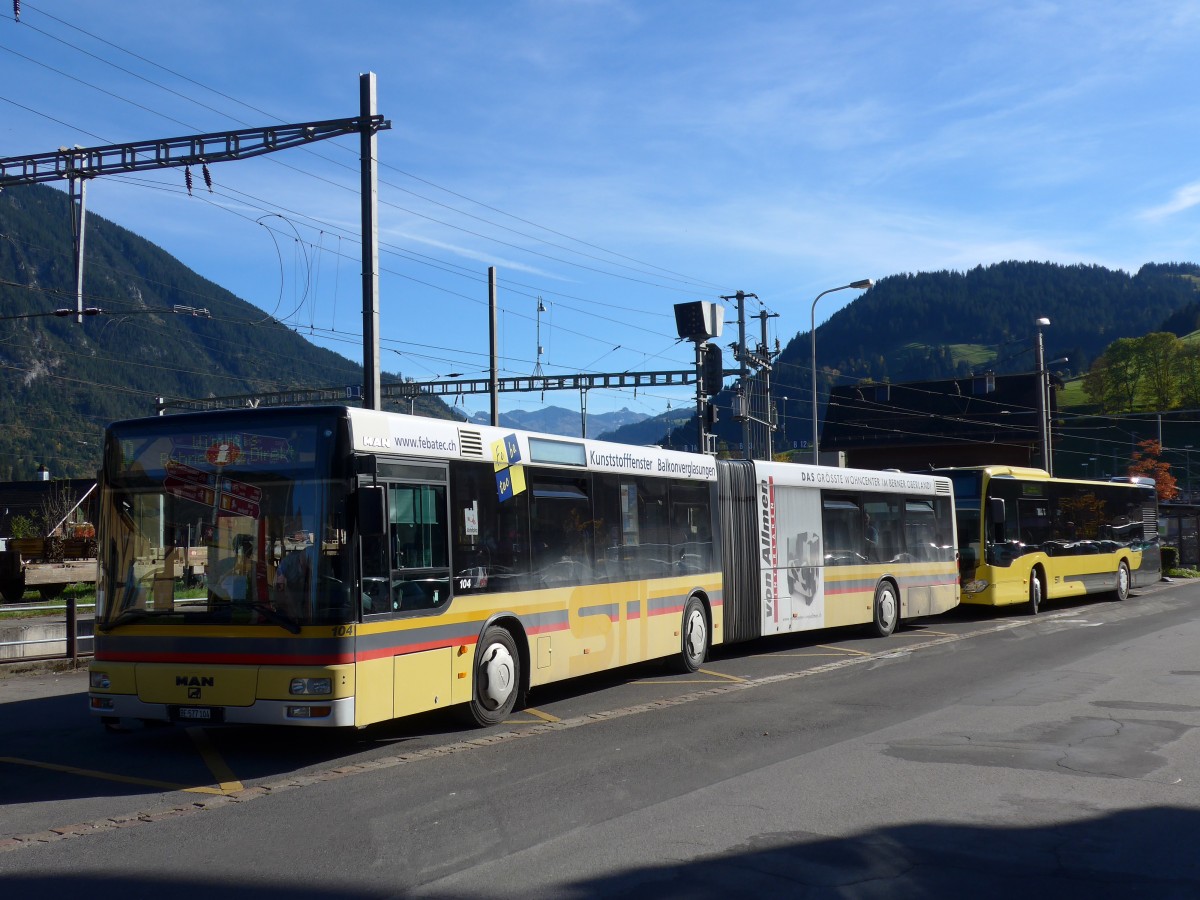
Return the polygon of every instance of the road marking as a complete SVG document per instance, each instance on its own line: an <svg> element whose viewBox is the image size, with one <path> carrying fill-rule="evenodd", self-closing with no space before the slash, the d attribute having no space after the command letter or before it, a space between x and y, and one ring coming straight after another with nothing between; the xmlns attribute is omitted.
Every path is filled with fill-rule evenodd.
<svg viewBox="0 0 1200 900"><path fill-rule="evenodd" d="M553 716L553 715L534 708L528 707L520 711L529 714L546 722L555 723L561 721L558 717ZM519 721L514 724L523 724Z"/></svg>
<svg viewBox="0 0 1200 900"><path fill-rule="evenodd" d="M710 670L704 669L698 669L699 672L705 674L735 682L736 683L745 683L749 680L747 679Z"/></svg>
<svg viewBox="0 0 1200 900"><path fill-rule="evenodd" d="M200 786L189 786L168 782L104 772L76 767L11 757L0 757L0 763L7 763L43 769L92 778L182 792L222 795L228 792L222 788Z"/></svg>
<svg viewBox="0 0 1200 900"><path fill-rule="evenodd" d="M827 649L837 651L841 653L846 653L866 657L874 655L870 652L841 647L835 647L828 645L816 645L823 649Z"/></svg>
<svg viewBox="0 0 1200 900"><path fill-rule="evenodd" d="M199 726L192 726L185 729L194 742L211 774L215 777L223 793L228 793L243 790L244 786L236 777L228 767L213 745L206 730Z"/></svg>

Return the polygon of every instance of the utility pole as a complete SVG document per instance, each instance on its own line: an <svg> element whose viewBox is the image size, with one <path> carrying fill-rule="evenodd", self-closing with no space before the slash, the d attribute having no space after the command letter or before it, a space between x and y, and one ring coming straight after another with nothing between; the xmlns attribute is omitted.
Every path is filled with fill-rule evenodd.
<svg viewBox="0 0 1200 900"><path fill-rule="evenodd" d="M382 410L380 385L381 377L379 338L379 266L377 232L378 215L377 160L377 130L370 125L376 113L376 86L374 73L360 74L360 150L362 257L363 325L364 409Z"/></svg>
<svg viewBox="0 0 1200 900"><path fill-rule="evenodd" d="M739 339L735 351L739 364L739 395L736 399L737 407L734 418L742 423L743 447L743 458L752 459L750 398L751 388L749 380L748 353L746 343L745 302L747 297L758 299L757 295L739 290L733 295L722 295L721 300L737 300L738 327Z"/></svg>
<svg viewBox="0 0 1200 900"><path fill-rule="evenodd" d="M761 339L757 349L757 361L763 373L763 392L765 400L764 416L765 422L765 444L767 452L766 458L769 462L773 457L773 434L777 426L777 417L774 410L771 394L771 375L773 359L779 355L778 340L774 355L770 352L768 344L768 332L767 319L777 317L778 313L771 313L764 309L755 317L760 319L761 331Z"/></svg>
<svg viewBox="0 0 1200 900"><path fill-rule="evenodd" d="M488 268L489 321L489 343L490 371L489 386L491 425L499 426L499 406L498 343L497 310L496 268L493 266Z"/></svg>

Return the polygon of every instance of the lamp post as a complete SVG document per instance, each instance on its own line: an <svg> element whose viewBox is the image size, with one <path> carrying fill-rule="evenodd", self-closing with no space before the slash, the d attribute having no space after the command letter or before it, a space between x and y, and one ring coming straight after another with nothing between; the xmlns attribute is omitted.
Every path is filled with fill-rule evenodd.
<svg viewBox="0 0 1200 900"><path fill-rule="evenodd" d="M1044 359L1044 349L1042 328L1051 325L1049 318L1041 317L1035 320L1036 331L1035 352L1035 361L1038 381L1039 401L1039 438L1041 446L1043 467L1049 475L1053 475L1050 453L1050 429L1048 419L1049 412L1048 391L1048 379Z"/></svg>
<svg viewBox="0 0 1200 900"><path fill-rule="evenodd" d="M811 350L812 431L813 457L813 465L819 464L818 409L817 380L816 343L815 326L815 309L818 301L827 294L837 291L848 289L865 290L873 286L872 279L862 279L845 285L826 290L817 295L812 304L810 322Z"/></svg>

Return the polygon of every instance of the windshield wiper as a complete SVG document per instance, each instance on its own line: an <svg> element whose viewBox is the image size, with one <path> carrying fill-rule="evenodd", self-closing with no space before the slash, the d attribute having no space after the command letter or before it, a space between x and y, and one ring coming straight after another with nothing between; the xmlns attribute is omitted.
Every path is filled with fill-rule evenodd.
<svg viewBox="0 0 1200 900"><path fill-rule="evenodd" d="M280 625L293 634L301 634L301 627L295 620L266 603L258 601L234 600L230 604L235 607L251 609L259 613L265 618L276 624Z"/></svg>

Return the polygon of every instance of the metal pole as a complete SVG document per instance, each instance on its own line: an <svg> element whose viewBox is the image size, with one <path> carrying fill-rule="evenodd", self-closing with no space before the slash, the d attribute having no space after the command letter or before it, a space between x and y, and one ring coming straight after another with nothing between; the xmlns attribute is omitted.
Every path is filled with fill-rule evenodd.
<svg viewBox="0 0 1200 900"><path fill-rule="evenodd" d="M83 299L85 231L86 215L86 178L72 176L69 180L69 185L73 216L72 220L74 241L77 309L76 320L78 324L83 322Z"/></svg>
<svg viewBox="0 0 1200 900"><path fill-rule="evenodd" d="M746 345L744 308L746 295L744 291L739 290L735 294L738 306L739 351L738 352L740 368L740 383L743 405L741 411L742 415L743 459L752 459L751 444L750 399L750 388Z"/></svg>
<svg viewBox="0 0 1200 900"><path fill-rule="evenodd" d="M1042 453L1042 464L1048 474L1052 474L1052 469L1049 452L1048 405L1047 400L1047 383L1044 362L1044 350L1041 324L1049 320L1038 320L1035 345L1035 359L1039 390L1039 436Z"/></svg>
<svg viewBox="0 0 1200 900"><path fill-rule="evenodd" d="M811 358L812 426L813 465L819 464L818 409L816 345L815 326L815 311L817 303L825 294L847 289L865 290L873 287L872 279L862 279L849 284L826 290L817 295L812 304L810 315Z"/></svg>
<svg viewBox="0 0 1200 900"><path fill-rule="evenodd" d="M376 113L376 84L374 72L360 75L360 115L362 122L360 136L362 257L363 327L363 358L364 376L363 408L378 410L382 409L379 337L379 291L377 227L378 223L377 156L377 136L370 120Z"/></svg>
<svg viewBox="0 0 1200 900"><path fill-rule="evenodd" d="M490 372L490 389L491 425L499 427L499 403L498 350L496 267L488 267L489 320Z"/></svg>
<svg viewBox="0 0 1200 900"><path fill-rule="evenodd" d="M702 453L706 452L705 403L706 399L704 391L703 376L705 352L705 342L695 341L696 377L696 400L698 448L697 452Z"/></svg>

